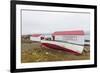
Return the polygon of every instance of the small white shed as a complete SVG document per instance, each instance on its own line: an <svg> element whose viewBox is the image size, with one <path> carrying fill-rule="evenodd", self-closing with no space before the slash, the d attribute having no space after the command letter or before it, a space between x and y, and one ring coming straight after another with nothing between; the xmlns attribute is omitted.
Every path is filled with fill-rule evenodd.
<svg viewBox="0 0 100 73"><path fill-rule="evenodd" d="M33 34L30 36L30 40L33 41L40 41L41 34Z"/></svg>

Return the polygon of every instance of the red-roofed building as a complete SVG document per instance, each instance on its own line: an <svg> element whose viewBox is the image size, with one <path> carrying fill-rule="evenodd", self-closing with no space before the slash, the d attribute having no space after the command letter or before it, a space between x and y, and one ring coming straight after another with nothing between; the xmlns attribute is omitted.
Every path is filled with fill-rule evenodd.
<svg viewBox="0 0 100 73"><path fill-rule="evenodd" d="M30 36L30 40L35 41L48 40L52 40L52 34L33 34Z"/></svg>
<svg viewBox="0 0 100 73"><path fill-rule="evenodd" d="M30 38L30 40L35 41L48 40L50 40L62 42L67 42L81 45L84 45L84 34L85 36L84 31L80 30L76 30L74 31L57 31L51 34L33 34Z"/></svg>
<svg viewBox="0 0 100 73"><path fill-rule="evenodd" d="M35 41L40 41L40 36L43 34L33 34L30 36L30 40Z"/></svg>
<svg viewBox="0 0 100 73"><path fill-rule="evenodd" d="M55 39L53 40L66 42L73 43L81 45L84 45L84 31L80 30L77 30L73 31L58 31L53 33L52 35L54 38Z"/></svg>
<svg viewBox="0 0 100 73"><path fill-rule="evenodd" d="M32 37L38 37L42 34L32 34Z"/></svg>

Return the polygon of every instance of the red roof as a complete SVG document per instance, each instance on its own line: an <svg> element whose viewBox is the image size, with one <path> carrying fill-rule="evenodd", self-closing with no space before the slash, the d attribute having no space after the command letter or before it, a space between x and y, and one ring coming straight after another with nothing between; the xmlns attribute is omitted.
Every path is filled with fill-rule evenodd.
<svg viewBox="0 0 100 73"><path fill-rule="evenodd" d="M42 34L32 34L32 37L38 37Z"/></svg>
<svg viewBox="0 0 100 73"><path fill-rule="evenodd" d="M73 31L58 31L53 33L52 35L84 35L84 31L79 30L75 31L77 30Z"/></svg>

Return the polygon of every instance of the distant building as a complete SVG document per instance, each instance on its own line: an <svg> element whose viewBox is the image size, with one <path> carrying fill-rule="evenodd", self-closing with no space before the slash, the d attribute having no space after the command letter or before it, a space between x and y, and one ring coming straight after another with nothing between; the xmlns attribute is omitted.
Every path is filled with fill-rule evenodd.
<svg viewBox="0 0 100 73"><path fill-rule="evenodd" d="M80 45L84 45L84 32L82 30L79 30L75 31L58 31L53 33L52 36L54 36L54 40L56 41L67 42Z"/></svg>
<svg viewBox="0 0 100 73"><path fill-rule="evenodd" d="M33 34L30 36L30 40L33 41L40 41L41 34Z"/></svg>
<svg viewBox="0 0 100 73"><path fill-rule="evenodd" d="M30 38L30 40L35 41L48 40L53 40L52 35L50 34L32 34Z"/></svg>
<svg viewBox="0 0 100 73"><path fill-rule="evenodd" d="M84 31L80 30L76 30L78 31L57 31L51 34L33 34L30 36L30 40L35 41L48 40L56 41L61 42L65 42L74 44L79 45L84 45L85 43L85 35Z"/></svg>

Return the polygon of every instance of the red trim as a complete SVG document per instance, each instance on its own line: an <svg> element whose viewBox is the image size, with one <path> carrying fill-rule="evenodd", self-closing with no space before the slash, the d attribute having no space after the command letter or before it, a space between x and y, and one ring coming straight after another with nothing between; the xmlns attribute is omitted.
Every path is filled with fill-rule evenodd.
<svg viewBox="0 0 100 73"><path fill-rule="evenodd" d="M59 50L65 51L69 53L72 53L76 55L80 55L80 53L73 51L67 48L62 47L57 45L47 43L43 43L41 44L49 48Z"/></svg>
<svg viewBox="0 0 100 73"><path fill-rule="evenodd" d="M78 31L58 31L53 33L52 35L84 35L84 32L80 30L76 30Z"/></svg>
<svg viewBox="0 0 100 73"><path fill-rule="evenodd" d="M32 37L38 37L42 34L32 34Z"/></svg>

